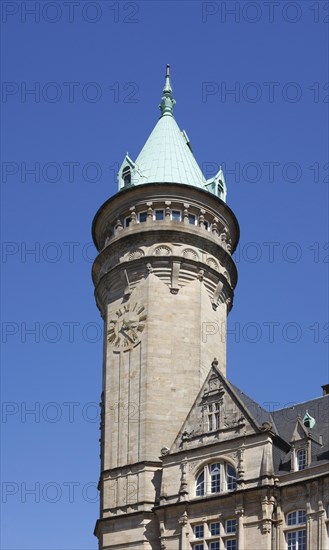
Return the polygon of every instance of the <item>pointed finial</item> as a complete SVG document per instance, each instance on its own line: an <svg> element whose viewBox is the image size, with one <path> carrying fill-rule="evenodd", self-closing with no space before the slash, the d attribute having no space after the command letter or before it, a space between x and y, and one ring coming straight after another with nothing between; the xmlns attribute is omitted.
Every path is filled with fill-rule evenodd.
<svg viewBox="0 0 329 550"><path fill-rule="evenodd" d="M166 69L165 84L163 90L162 100L160 106L159 105L162 115L162 116L167 115L173 115L173 108L176 102L175 101L172 96L172 90L170 82L170 66L171 65L167 64Z"/></svg>

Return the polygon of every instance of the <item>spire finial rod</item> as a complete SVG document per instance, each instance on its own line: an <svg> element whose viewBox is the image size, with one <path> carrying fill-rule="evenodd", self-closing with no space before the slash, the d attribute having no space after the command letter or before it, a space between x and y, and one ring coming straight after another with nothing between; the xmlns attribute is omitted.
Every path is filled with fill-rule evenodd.
<svg viewBox="0 0 329 550"><path fill-rule="evenodd" d="M162 100L160 106L159 105L162 115L162 116L167 115L173 115L173 107L176 103L172 96L172 90L170 82L170 66L168 63L166 66L166 71L165 84L163 90Z"/></svg>

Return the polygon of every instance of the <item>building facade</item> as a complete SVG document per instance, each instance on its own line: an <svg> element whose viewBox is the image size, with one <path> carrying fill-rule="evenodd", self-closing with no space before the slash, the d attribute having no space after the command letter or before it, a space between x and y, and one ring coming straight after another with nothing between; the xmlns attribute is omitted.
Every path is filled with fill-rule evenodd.
<svg viewBox="0 0 329 550"><path fill-rule="evenodd" d="M135 162L127 154L119 170L119 191L102 205L93 220L93 238L99 253L92 267L96 301L104 322L104 344L101 427L100 517L94 530L102 550L136 549L169 550L316 550L329 550L328 533L329 490L328 413L329 400L328 386L324 386L324 396L271 414L230 383L226 376L226 318L232 306L237 272L232 256L239 239L239 224L226 202L226 185L222 169L210 180L205 179L194 157L186 132L181 132L173 115L174 101L168 67L160 106L161 116Z"/></svg>

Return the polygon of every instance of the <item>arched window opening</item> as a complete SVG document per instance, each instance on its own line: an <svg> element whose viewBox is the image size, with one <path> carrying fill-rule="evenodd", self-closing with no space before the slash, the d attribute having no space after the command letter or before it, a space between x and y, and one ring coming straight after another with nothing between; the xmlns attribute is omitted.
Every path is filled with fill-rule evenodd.
<svg viewBox="0 0 329 550"><path fill-rule="evenodd" d="M123 169L122 174L122 178L124 186L127 186L131 184L131 171L129 166L127 166Z"/></svg>
<svg viewBox="0 0 329 550"><path fill-rule="evenodd" d="M232 465L225 462L217 462L205 465L196 477L196 485L195 492L196 496L202 496L216 494L223 492L230 492L236 490L237 486L236 477L236 471Z"/></svg>
<svg viewBox="0 0 329 550"><path fill-rule="evenodd" d="M204 481L205 477L204 475L204 471L202 471L198 476L196 482L196 496L203 496L205 493Z"/></svg>

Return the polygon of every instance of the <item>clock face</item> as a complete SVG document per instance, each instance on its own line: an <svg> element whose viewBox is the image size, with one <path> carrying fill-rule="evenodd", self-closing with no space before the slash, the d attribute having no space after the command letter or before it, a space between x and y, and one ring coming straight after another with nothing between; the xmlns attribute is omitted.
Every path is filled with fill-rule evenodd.
<svg viewBox="0 0 329 550"><path fill-rule="evenodd" d="M145 307L137 303L125 304L117 310L109 322L108 335L108 342L112 345L117 348L129 349L139 342L141 333L142 333L145 327L146 315Z"/></svg>

